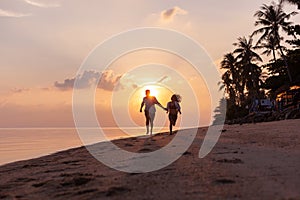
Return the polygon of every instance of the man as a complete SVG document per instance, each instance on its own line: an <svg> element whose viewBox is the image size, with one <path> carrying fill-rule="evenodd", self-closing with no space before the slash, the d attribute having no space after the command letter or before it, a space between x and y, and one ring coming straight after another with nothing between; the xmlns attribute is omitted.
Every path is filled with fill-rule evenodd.
<svg viewBox="0 0 300 200"><path fill-rule="evenodd" d="M143 99L142 104L141 102L140 112L142 112L142 109L145 104L145 109L144 109L146 120L146 127L147 131L146 134L149 134L149 122L151 127L150 131L150 135L152 138L153 123L155 116L156 109L155 108L155 104L156 104L162 108L162 109L167 110L167 109L162 106L157 100L155 96L150 96L150 90L146 90L145 92L146 96Z"/></svg>

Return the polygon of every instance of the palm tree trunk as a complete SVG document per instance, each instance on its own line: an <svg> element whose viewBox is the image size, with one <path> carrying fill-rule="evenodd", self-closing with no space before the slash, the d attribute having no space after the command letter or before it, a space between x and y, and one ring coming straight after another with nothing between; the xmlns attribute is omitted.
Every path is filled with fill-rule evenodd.
<svg viewBox="0 0 300 200"><path fill-rule="evenodd" d="M272 49L273 56L274 60L274 64L276 61L276 56L275 49Z"/></svg>
<svg viewBox="0 0 300 200"><path fill-rule="evenodd" d="M280 44L278 44L279 49L282 57L284 61L285 65L286 66L288 75L290 82L291 84L293 82L290 70L288 64L285 54L283 52L282 48Z"/></svg>
<svg viewBox="0 0 300 200"><path fill-rule="evenodd" d="M273 66L275 70L277 60L276 55L275 48L273 48L272 51L274 60L273 65Z"/></svg>
<svg viewBox="0 0 300 200"><path fill-rule="evenodd" d="M293 82L290 70L288 64L286 57L282 49L280 42L280 37L277 32L277 35L274 37L277 37L278 43L278 47L280 51L282 57L284 61L285 65L286 66L289 79L290 83L291 83Z"/></svg>

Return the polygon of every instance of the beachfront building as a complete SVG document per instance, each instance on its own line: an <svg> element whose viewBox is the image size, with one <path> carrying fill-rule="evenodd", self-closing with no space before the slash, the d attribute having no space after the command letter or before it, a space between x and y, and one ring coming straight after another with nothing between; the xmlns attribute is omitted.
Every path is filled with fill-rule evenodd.
<svg viewBox="0 0 300 200"><path fill-rule="evenodd" d="M280 110L280 111L285 109L286 108L294 106L295 107L299 108L300 100L300 96L299 98L300 92L300 85L293 85L295 86L291 86L288 90L278 93L276 97L276 101L277 109Z"/></svg>

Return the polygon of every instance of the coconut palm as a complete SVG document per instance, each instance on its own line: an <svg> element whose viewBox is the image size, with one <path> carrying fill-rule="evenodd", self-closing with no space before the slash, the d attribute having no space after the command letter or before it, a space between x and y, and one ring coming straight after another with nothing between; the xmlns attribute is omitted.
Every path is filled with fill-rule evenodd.
<svg viewBox="0 0 300 200"><path fill-rule="evenodd" d="M239 81L237 77L238 77L238 70L236 58L234 57L233 53L228 53L226 54L225 54L223 59L221 62L221 67L222 69L226 69L226 72L222 75L222 79L227 92L229 95L229 99L232 104L235 104L236 102L236 97L238 93L237 88L238 83Z"/></svg>
<svg viewBox="0 0 300 200"><path fill-rule="evenodd" d="M263 4L263 5L260 10L257 11L254 16L258 18L256 22L255 21L255 26L260 26L260 28L253 32L253 35L261 34L261 35L257 43L258 44L259 44L263 41L267 40L268 38L272 37L275 39L276 45L280 52L280 53L284 60L286 65L290 81L292 82L292 79L288 65L285 55L283 51L283 47L280 42L281 42L282 36L281 38L280 33L281 29L282 31L287 33L289 32L289 28L292 24L292 22L287 21L292 16L297 14L296 12L286 13L283 10L283 2L284 1L280 0L279 4L275 4L273 1L270 5Z"/></svg>
<svg viewBox="0 0 300 200"><path fill-rule="evenodd" d="M223 89L225 86L226 91L229 95L229 99L233 100L232 99L234 98L234 94L233 81L232 79L229 71L226 71L222 76L223 83L220 88L221 89Z"/></svg>
<svg viewBox="0 0 300 200"><path fill-rule="evenodd" d="M233 80L237 80L238 71L237 62L236 58L234 57L233 53L227 53L226 55L225 53L223 60L221 62L221 68L224 69L228 69L226 70L230 73L230 77L231 76Z"/></svg>
<svg viewBox="0 0 300 200"><path fill-rule="evenodd" d="M239 62L244 65L250 64L252 62L258 62L256 61L262 62L262 60L260 56L255 52L254 51L253 39L250 35L248 41L246 37L240 37L238 38L238 42L234 43L233 45L237 47L234 51L235 52L233 53L238 55L236 57Z"/></svg>
<svg viewBox="0 0 300 200"><path fill-rule="evenodd" d="M270 56L272 53L273 57L273 61L275 62L276 61L276 57L277 43L279 42L277 42L275 37L271 35L269 36L268 37L264 42L262 42L254 47L256 49L264 49L264 52L263 50L262 55Z"/></svg>
<svg viewBox="0 0 300 200"><path fill-rule="evenodd" d="M259 89L261 70L259 66L255 64L258 62L262 62L262 60L260 56L255 52L254 51L253 40L251 36L247 41L246 37L238 37L238 42L233 45L237 47L234 51L234 54L237 54L236 58L237 58L238 63L240 66L240 73L242 85L241 86L242 91L246 88L249 93L248 94L248 98L252 98L258 95ZM244 98L244 95L241 95L242 99Z"/></svg>

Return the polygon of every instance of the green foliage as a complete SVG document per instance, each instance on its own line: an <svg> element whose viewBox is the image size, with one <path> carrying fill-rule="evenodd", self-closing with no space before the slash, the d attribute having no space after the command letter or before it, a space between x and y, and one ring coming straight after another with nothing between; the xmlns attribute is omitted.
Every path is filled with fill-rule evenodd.
<svg viewBox="0 0 300 200"><path fill-rule="evenodd" d="M244 117L244 116L248 115L249 112L248 109L245 108L247 107L241 106L230 104L227 106L226 119L228 120L232 120L238 118Z"/></svg>
<svg viewBox="0 0 300 200"><path fill-rule="evenodd" d="M296 25L294 26L290 26L289 29L288 35L290 35L294 36L294 39L292 40L287 40L286 42L291 45L295 48L300 48L300 39L297 39L297 34L299 37L300 33L300 25Z"/></svg>
<svg viewBox="0 0 300 200"><path fill-rule="evenodd" d="M289 50L287 55L289 64L290 64L290 67L291 73L293 77L293 79L295 83L300 82L300 47L299 49L291 50Z"/></svg>
<svg viewBox="0 0 300 200"><path fill-rule="evenodd" d="M222 77L222 84L221 89L225 88L227 94L226 105L227 103L226 115L226 119L230 120L246 116L249 112L248 110L254 99L259 99L266 98L266 90L270 98L275 99L277 90L287 87L291 84L296 83L300 83L300 40L296 37L300 35L300 25L294 25L289 19L298 13L295 12L285 13L283 9L283 2L285 1L280 0L278 4L273 2L269 5L263 4L260 9L254 15L257 19L254 25L259 27L249 38L243 37L239 37L237 42L233 44L236 48L232 53L225 54L221 63L221 68L225 71ZM257 65L262 61L260 55L255 50L262 49L262 55L273 56L270 62L262 66ZM287 50L282 44L284 40L282 33L287 34L294 39L286 40L287 43L292 45L293 49ZM252 35L261 35L254 47ZM216 119L221 116L221 109L216 109ZM262 69L268 70L268 77L262 78L264 73ZM295 3L299 5L299 0L290 0L289 2ZM220 101L220 107L225 104L223 99L223 102ZM277 58L278 53L280 56Z"/></svg>

